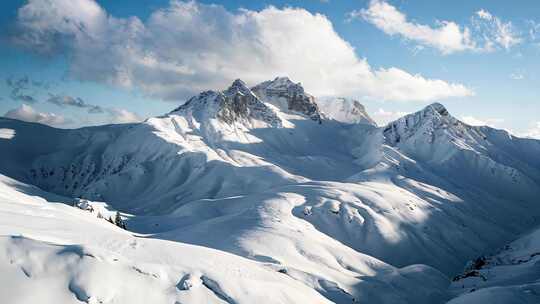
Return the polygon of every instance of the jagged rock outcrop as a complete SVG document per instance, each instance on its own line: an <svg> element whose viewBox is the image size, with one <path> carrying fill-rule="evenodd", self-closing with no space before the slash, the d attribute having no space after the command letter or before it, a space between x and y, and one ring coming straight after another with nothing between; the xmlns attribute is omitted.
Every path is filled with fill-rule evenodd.
<svg viewBox="0 0 540 304"><path fill-rule="evenodd" d="M288 77L278 77L273 80L261 83L251 89L260 99L274 105L283 111L288 111L302 114L307 116L317 122L322 123L323 116L313 96L305 92L301 84L292 82Z"/></svg>
<svg viewBox="0 0 540 304"><path fill-rule="evenodd" d="M211 91L205 91L191 98L184 104L172 112L190 113L192 115L203 115L217 118L224 122L231 124L237 121L254 119L262 121L274 127L281 127L281 121L274 111L264 104L247 86L241 79L236 79L229 88L221 92Z"/></svg>

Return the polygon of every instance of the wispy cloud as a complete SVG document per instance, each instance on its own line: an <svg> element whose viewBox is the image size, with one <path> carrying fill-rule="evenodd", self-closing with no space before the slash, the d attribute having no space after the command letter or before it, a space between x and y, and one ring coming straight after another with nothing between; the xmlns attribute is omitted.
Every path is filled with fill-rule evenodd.
<svg viewBox="0 0 540 304"><path fill-rule="evenodd" d="M17 79L11 77L6 79L6 84L10 90L10 98L15 101L18 101L26 103L35 103L38 101L28 92L33 84L28 77L29 76L25 76Z"/></svg>
<svg viewBox="0 0 540 304"><path fill-rule="evenodd" d="M540 39L540 22L538 22L534 20L527 20L528 30L530 40L534 42L538 42Z"/></svg>
<svg viewBox="0 0 540 304"><path fill-rule="evenodd" d="M511 22L504 22L484 9L478 10L471 19L472 27L460 25L452 21L438 21L433 26L410 21L406 14L400 11L394 6L383 0L371 0L367 9L356 10L349 13L349 19L361 18L374 25L388 35L397 35L405 39L421 45L432 47L445 54L468 51L481 52L493 51L498 48L508 49L523 41Z"/></svg>
<svg viewBox="0 0 540 304"><path fill-rule="evenodd" d="M514 80L523 80L525 77L523 73L519 71L517 71L515 72L510 74L509 77Z"/></svg>
<svg viewBox="0 0 540 304"><path fill-rule="evenodd" d="M128 123L139 122L143 120L139 115L126 109L114 107L105 107L89 103L85 101L80 97L76 97L64 94L59 94L48 92L52 84L42 81L31 79L27 75L19 78L10 77L6 79L6 83L11 90L11 99L24 103L18 107L7 112L4 116L31 122L37 122L55 126L65 125L74 123L75 119L66 118L62 115L53 113L42 113L37 111L27 103L37 104L41 99L34 96L49 95L43 100L64 109L69 108L84 110L90 114L103 114L92 119L89 123ZM69 114L73 116L78 114ZM17 95L17 98L12 97Z"/></svg>
<svg viewBox="0 0 540 304"><path fill-rule="evenodd" d="M487 11L483 9L480 9L480 10L476 12L477 16L482 19L490 21L493 20L493 15Z"/></svg>
<svg viewBox="0 0 540 304"><path fill-rule="evenodd" d="M503 48L507 50L523 41L521 35L511 21L505 22L483 9L476 12L476 16L473 16L472 23L476 34L478 38L483 44L480 50L485 51L492 51L498 48Z"/></svg>
<svg viewBox="0 0 540 304"><path fill-rule="evenodd" d="M61 95L49 94L48 102L64 108L67 107L72 107L81 109L85 109L90 114L107 114L107 123L130 123L139 122L143 120L139 115L126 109L113 107L104 107L97 105L90 104L86 102L80 97L74 97L67 95Z"/></svg>
<svg viewBox="0 0 540 304"><path fill-rule="evenodd" d="M268 7L260 11L240 10L233 13L218 5L207 5L196 2L171 1L169 7L152 12L145 22L136 17L117 18L109 14L95 2L90 0L52 0L48 1L30 0L18 12L17 25L19 32L14 42L34 50L51 54L63 54L63 48L67 48L70 54L69 69L71 76L84 81L90 81L143 90L147 94L167 100L182 100L189 95L211 88L223 88L232 80L239 77L252 84L281 75L286 75L302 81L307 90L317 95L339 95L361 97L380 100L413 101L426 101L473 94L472 90L462 84L427 78L395 67L373 68L366 59L359 58L351 45L336 33L330 21L323 15L311 13L303 9Z"/></svg>
<svg viewBox="0 0 540 304"><path fill-rule="evenodd" d="M78 108L87 109L88 113L97 114L104 113L104 109L101 106L89 104L87 103L79 97L74 97L67 95L57 95L49 93L49 97L46 101L61 107L74 107Z"/></svg>

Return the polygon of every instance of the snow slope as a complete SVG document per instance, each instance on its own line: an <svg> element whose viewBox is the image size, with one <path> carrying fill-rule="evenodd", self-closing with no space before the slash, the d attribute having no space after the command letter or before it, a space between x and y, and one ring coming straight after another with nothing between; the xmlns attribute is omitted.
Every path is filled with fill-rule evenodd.
<svg viewBox="0 0 540 304"><path fill-rule="evenodd" d="M479 257L469 263L463 274L455 277L451 287L453 292L460 295L448 303L540 303L540 229L536 229L526 234L515 241L503 247L494 254Z"/></svg>
<svg viewBox="0 0 540 304"><path fill-rule="evenodd" d="M211 249L199 256L221 261L223 255L249 268L268 270L290 279L310 290L298 296L286 294L275 302L304 302L300 297L316 296L309 303L329 301L349 304L353 299L373 303L442 303L451 298L450 278L461 271L465 262L502 245L538 225L540 185L540 141L512 137L506 132L485 127L471 127L452 117L441 104L434 104L380 128L370 123L370 117L354 116L345 103L327 114L301 86L285 78L277 78L250 89L239 79L226 90L203 92L170 113L138 124L104 126L71 130L63 130L7 119L0 119L0 128L6 136L0 138L0 173L21 181L15 190L34 186L65 197L83 197L92 201L100 201L128 215L128 227L136 236L118 230L121 235L150 242L156 253L163 247L164 257L157 264L177 263L173 251L186 250L185 256L195 255L193 244ZM103 244L98 233L84 233L84 239L53 231L40 234L37 240L5 241L1 248L11 248L20 242L55 259L57 255L48 244L32 244L49 235L62 244L81 244L124 255ZM247 303L264 293L255 291L244 297L227 287L225 302ZM11 229L4 235L18 235L27 228L33 234L43 230L22 225ZM131 256L124 256L135 264L154 254L144 251ZM221 271L201 262L199 272ZM212 278L208 286L219 284L222 294L225 282ZM273 282L273 275L261 275L261 281ZM107 226L107 234L112 225L101 220L98 224ZM39 195L50 201L48 193ZM244 284L230 280L230 284Z"/></svg>
<svg viewBox="0 0 540 304"><path fill-rule="evenodd" d="M5 279L0 287L4 303L261 303L330 303L328 299L350 303L354 299L380 303L405 303L418 300L439 299L447 283L446 278L436 271L422 266L415 266L399 269L355 252L328 238L320 237L319 251L311 256L322 255L317 261L304 258L321 276L305 272L307 268L299 269L261 257L250 260L221 251L129 233L88 212L63 204L72 200L44 192L37 188L0 175L0 272ZM429 280L434 282L413 294L409 291L420 281ZM364 285L361 291L348 292L349 286ZM224 231L224 225L216 233L234 233L234 227ZM339 284L327 278L340 279ZM368 293L369 289L382 291ZM307 233L313 233L306 227Z"/></svg>
<svg viewBox="0 0 540 304"><path fill-rule="evenodd" d="M326 299L309 288L265 265L223 252L206 248L133 235L87 212L56 202L63 202L61 197L48 194L34 187L0 176L0 272L3 278L0 288L3 303L228 303L285 303L295 301L314 303L329 303Z"/></svg>

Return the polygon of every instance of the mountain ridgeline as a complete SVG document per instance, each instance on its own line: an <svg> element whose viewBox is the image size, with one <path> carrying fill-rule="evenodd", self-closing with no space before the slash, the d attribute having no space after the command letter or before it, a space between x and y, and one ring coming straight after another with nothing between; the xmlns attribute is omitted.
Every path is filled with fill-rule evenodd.
<svg viewBox="0 0 540 304"><path fill-rule="evenodd" d="M310 301L342 303L360 302L377 303L443 303L456 294L448 292L451 277L461 273L466 262L501 246L540 224L540 141L518 138L502 130L470 126L453 117L442 104L435 103L381 127L377 126L359 102L348 98L318 98L307 93L301 85L285 77L279 77L250 88L241 80L236 80L226 90L201 92L169 113L135 124L112 125L66 130L1 118L0 129L12 130L13 138L0 140L0 173L56 195L102 202L131 215L126 226L132 231L159 239L208 247L260 262L264 268L296 282L314 292ZM201 282L221 301L232 303L249 303L257 299L243 294L225 281L201 276ZM282 297L294 302L294 294Z"/></svg>

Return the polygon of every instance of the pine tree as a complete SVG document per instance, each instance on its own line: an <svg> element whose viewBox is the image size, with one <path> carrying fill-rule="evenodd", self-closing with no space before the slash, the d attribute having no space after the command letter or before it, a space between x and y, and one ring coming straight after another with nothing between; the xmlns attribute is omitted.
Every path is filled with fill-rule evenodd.
<svg viewBox="0 0 540 304"><path fill-rule="evenodd" d="M116 225L120 225L122 221L121 217L118 211L117 211L115 215L115 219L114 221Z"/></svg>
<svg viewBox="0 0 540 304"><path fill-rule="evenodd" d="M119 212L117 210L115 217L115 224L119 227L124 228L122 229L126 229L126 227L123 220L122 219Z"/></svg>

